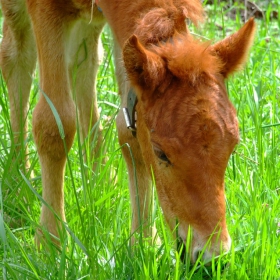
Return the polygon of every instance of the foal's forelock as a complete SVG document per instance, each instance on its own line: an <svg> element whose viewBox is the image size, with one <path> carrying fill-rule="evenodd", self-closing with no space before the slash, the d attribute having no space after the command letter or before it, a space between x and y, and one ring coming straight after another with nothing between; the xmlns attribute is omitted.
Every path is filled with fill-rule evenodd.
<svg viewBox="0 0 280 280"><path fill-rule="evenodd" d="M176 77L180 79L187 80L195 87L197 83L201 84L201 78L203 78L204 74L209 75L215 75L219 73L222 67L222 63L211 51L209 42L202 43L196 40L189 34L181 35L176 33L175 36L171 38L167 41L158 45L154 45L151 49L155 52L166 61L168 70Z"/></svg>

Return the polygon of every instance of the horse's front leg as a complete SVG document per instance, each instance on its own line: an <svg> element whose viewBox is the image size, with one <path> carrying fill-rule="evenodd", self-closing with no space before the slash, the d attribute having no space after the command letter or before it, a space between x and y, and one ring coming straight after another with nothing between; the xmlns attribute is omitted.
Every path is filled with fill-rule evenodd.
<svg viewBox="0 0 280 280"><path fill-rule="evenodd" d="M64 177L64 172L66 161L66 155L72 145L76 129L75 123L76 119L75 114L75 107L71 98L65 51L65 37L69 34L68 23L61 12L56 9L55 2L43 7L30 1L29 4L29 10L33 24L37 44L40 74L40 97L33 113L33 135L37 148L42 171L43 197L45 203L43 203L40 222L42 226L46 228L48 232L59 238L59 234L61 227L61 220L65 222L63 189ZM54 237L53 241L58 244L60 243ZM40 243L40 233L37 239Z"/></svg>
<svg viewBox="0 0 280 280"><path fill-rule="evenodd" d="M85 160L93 160L100 156L100 150L102 139L102 127L99 121L99 115L96 96L96 77L99 65L101 61L102 48L100 39L100 35L105 21L101 19L90 24L86 21L82 20L79 21L72 30L70 38L75 38L75 40L68 44L70 48L70 57L69 74L71 82L73 94L73 97L76 102L79 118L79 134L81 142L86 149L83 150ZM94 165L91 161L90 165Z"/></svg>
<svg viewBox="0 0 280 280"><path fill-rule="evenodd" d="M26 146L28 122L27 121L27 114L29 107L28 105L30 89L32 81L32 75L34 71L36 62L36 51L34 38L28 14L26 8L25 1L13 1L1 0L1 5L4 17L3 32L3 38L1 44L0 63L4 79L7 85L10 105L11 125L13 133L13 143L15 147L15 156L24 153L24 159L21 163L25 162L25 166L26 172L29 168L29 163L27 157L28 152Z"/></svg>

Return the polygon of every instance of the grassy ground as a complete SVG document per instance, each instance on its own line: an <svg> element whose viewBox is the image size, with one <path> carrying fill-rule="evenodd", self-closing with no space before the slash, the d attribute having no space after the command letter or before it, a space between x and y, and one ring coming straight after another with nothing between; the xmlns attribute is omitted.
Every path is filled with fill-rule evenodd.
<svg viewBox="0 0 280 280"><path fill-rule="evenodd" d="M280 280L280 111L280 19L269 20L270 6L265 6L266 16L263 20L258 20L258 29L255 42L246 68L227 82L230 97L238 112L241 140L230 160L226 174L227 214L228 227L233 241L231 252L227 255L212 262L210 266L182 264L174 250L174 242L170 236L156 200L154 218L163 245L154 248L144 241L139 244L132 253L129 243L130 233L130 212L127 173L118 143L114 121L119 105L116 82L113 75L114 68L112 58L110 36L107 28L102 36L105 50L105 59L98 76L99 105L105 130L104 144L107 148L108 161L105 165L99 164L96 172L92 174L90 162L83 163L80 144L76 140L70 153L65 178L66 216L68 223L65 227L69 233L69 237L62 245L61 254L54 249L37 252L33 242L34 231L38 226L41 202L41 180L38 159L31 133L29 137L30 159L34 176L21 172L17 165L12 163L11 132L6 89L1 78L0 83L0 129L1 133L0 158L0 271L4 279L273 279ZM217 40L239 28L241 24L239 13L233 20L227 17L227 11L215 1L213 5L206 7L209 16L204 26L199 30L193 30L207 38ZM39 79L35 76L30 103L30 116L35 105ZM278 1L271 1L274 10L280 10ZM18 160L23 156L19 153Z"/></svg>

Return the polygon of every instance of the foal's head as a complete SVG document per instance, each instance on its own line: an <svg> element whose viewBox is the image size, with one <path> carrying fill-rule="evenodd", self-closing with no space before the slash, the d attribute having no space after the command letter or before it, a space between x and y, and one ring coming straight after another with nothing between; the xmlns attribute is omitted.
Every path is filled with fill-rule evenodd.
<svg viewBox="0 0 280 280"><path fill-rule="evenodd" d="M189 251L192 261L196 260L200 252L204 252L203 258L207 260L213 255L219 254L221 249L228 252L231 242L226 226L225 209L224 176L229 158L239 138L238 133L238 123L235 110L228 98L225 85L225 79L241 67L244 63L253 38L255 26L253 19L248 21L238 32L214 45L205 44L194 40L190 35L176 36L164 43L146 48L135 35L128 40L124 48L123 55L126 69L130 80L135 89L138 98L137 111L137 137L141 147L146 166L154 174L158 196L167 221L171 229L175 229L178 221L178 236L184 244L190 228L192 231L192 242Z"/></svg>

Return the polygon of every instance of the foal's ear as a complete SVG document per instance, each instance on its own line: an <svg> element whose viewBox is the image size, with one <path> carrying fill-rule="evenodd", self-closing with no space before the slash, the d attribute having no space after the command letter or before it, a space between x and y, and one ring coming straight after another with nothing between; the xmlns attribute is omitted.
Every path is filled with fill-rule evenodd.
<svg viewBox="0 0 280 280"><path fill-rule="evenodd" d="M164 78L166 73L165 67L165 63L162 58L158 55L148 50L141 44L136 35L132 35L127 41L124 46L123 51L123 57L124 63L128 76L129 80L135 85L141 87L139 88L148 89L152 91L159 85L160 85Z"/></svg>
<svg viewBox="0 0 280 280"><path fill-rule="evenodd" d="M232 35L217 43L210 47L214 54L218 56L222 62L221 72L225 78L231 74L238 70L240 70L245 63L250 48L253 42L255 30L256 30L256 26L255 22L252 17L241 29Z"/></svg>

